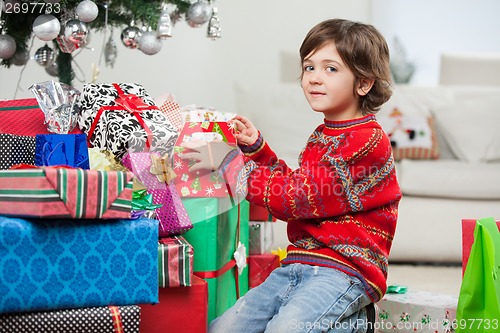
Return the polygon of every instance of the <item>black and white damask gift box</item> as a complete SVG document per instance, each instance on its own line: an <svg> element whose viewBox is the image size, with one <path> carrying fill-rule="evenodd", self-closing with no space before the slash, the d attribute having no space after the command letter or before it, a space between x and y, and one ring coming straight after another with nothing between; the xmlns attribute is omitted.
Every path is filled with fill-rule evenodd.
<svg viewBox="0 0 500 333"><path fill-rule="evenodd" d="M141 85L133 83L113 83L109 84L85 84L77 104L80 109L78 124L81 130L87 134L89 147L96 147L110 151L118 158L122 158L127 151L137 152L148 151L156 151L162 155L171 153L178 135L176 128L171 124L163 112L158 109L153 100Z"/></svg>

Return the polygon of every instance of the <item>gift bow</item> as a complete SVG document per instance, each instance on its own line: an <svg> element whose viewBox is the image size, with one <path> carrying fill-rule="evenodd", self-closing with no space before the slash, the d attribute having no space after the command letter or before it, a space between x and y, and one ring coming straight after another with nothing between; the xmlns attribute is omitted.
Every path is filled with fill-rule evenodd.
<svg viewBox="0 0 500 333"><path fill-rule="evenodd" d="M134 113L141 113L145 110L147 110L151 108L151 106L143 102L142 98L141 98L134 94L119 94L117 98L116 96L115 103L118 105L122 107L129 112L133 114Z"/></svg>
<svg viewBox="0 0 500 333"><path fill-rule="evenodd" d="M152 194L148 193L146 189L142 189L144 190L138 190L133 192L132 203L132 209L135 210L153 210L161 207L163 205L159 204L154 204L152 198Z"/></svg>
<svg viewBox="0 0 500 333"><path fill-rule="evenodd" d="M171 165L168 154L163 155L165 156L160 156L156 154L150 154L151 162L150 173L156 176L158 180L158 182L163 183L170 183L171 180L176 177L176 175Z"/></svg>

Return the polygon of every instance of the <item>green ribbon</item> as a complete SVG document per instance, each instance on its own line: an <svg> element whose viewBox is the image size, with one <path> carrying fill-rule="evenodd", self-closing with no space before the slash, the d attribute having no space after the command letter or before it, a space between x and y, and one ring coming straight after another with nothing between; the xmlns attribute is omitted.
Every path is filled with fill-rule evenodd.
<svg viewBox="0 0 500 333"><path fill-rule="evenodd" d="M152 194L148 193L146 189L143 189L139 190L133 191L132 200L132 209L135 210L153 210L161 207L163 205L159 204L153 204L152 201Z"/></svg>
<svg viewBox="0 0 500 333"><path fill-rule="evenodd" d="M391 285L387 287L387 293L404 294L406 293L408 288L405 286L395 285Z"/></svg>

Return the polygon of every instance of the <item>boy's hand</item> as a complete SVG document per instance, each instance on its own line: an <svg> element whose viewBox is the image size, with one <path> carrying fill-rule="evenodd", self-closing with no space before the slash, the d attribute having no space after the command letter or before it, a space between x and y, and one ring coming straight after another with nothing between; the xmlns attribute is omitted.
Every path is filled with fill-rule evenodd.
<svg viewBox="0 0 500 333"><path fill-rule="evenodd" d="M250 146L256 142L259 136L259 132L251 122L246 118L237 114L231 122L235 124L235 128L237 132L236 131L235 137L237 140L238 144L242 144L245 145Z"/></svg>
<svg viewBox="0 0 500 333"><path fill-rule="evenodd" d="M214 171L218 169L220 165L229 152L236 148L223 141L217 140L210 142L199 140L194 140L189 142L184 142L179 145L192 151L180 154L180 159L194 159L199 161L188 169L191 172L203 169Z"/></svg>

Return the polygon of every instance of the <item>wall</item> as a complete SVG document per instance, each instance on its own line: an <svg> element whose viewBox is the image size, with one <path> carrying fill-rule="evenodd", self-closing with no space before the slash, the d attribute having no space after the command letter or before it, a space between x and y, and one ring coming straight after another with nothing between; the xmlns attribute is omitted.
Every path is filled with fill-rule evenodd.
<svg viewBox="0 0 500 333"><path fill-rule="evenodd" d="M139 51L125 48L121 42L118 29L114 31L114 39L118 47L118 57L113 68L106 67L101 60L99 82L136 82L142 84L153 97L168 92L173 93L181 105L195 104L199 105L212 106L222 111L230 112L234 110L233 86L234 82L244 82L255 85L278 82L280 74L280 52L284 50L298 54L298 49L303 38L309 29L321 20L332 17L341 17L369 22L371 13L370 0L356 0L347 2L339 0L316 0L312 3L296 0L275 0L271 1L259 0L248 1L236 0L217 0L217 5L224 36L216 42L206 38L206 25L200 28L191 28L184 21L177 23L173 30L174 36L164 42L161 52L153 56L148 56ZM26 67L20 80L20 88L16 94L16 87L23 68L12 66L10 70L0 66L0 99L34 97L28 89L31 84L53 79L32 59ZM83 73L77 73L78 79L72 84L80 90L84 82L92 82L92 64L99 64L99 57L104 35L96 33L89 44L95 51L85 50L76 56L76 60ZM31 55L44 44L40 40L35 40Z"/></svg>
<svg viewBox="0 0 500 333"><path fill-rule="evenodd" d="M500 8L500 0L478 0L474 1L466 0L373 0L373 23L385 36L391 49L393 48L393 39L397 36L404 46L409 59L415 62L417 69L410 83L422 85L435 85L439 82L440 58L440 53L500 53L500 22L499 18Z"/></svg>

